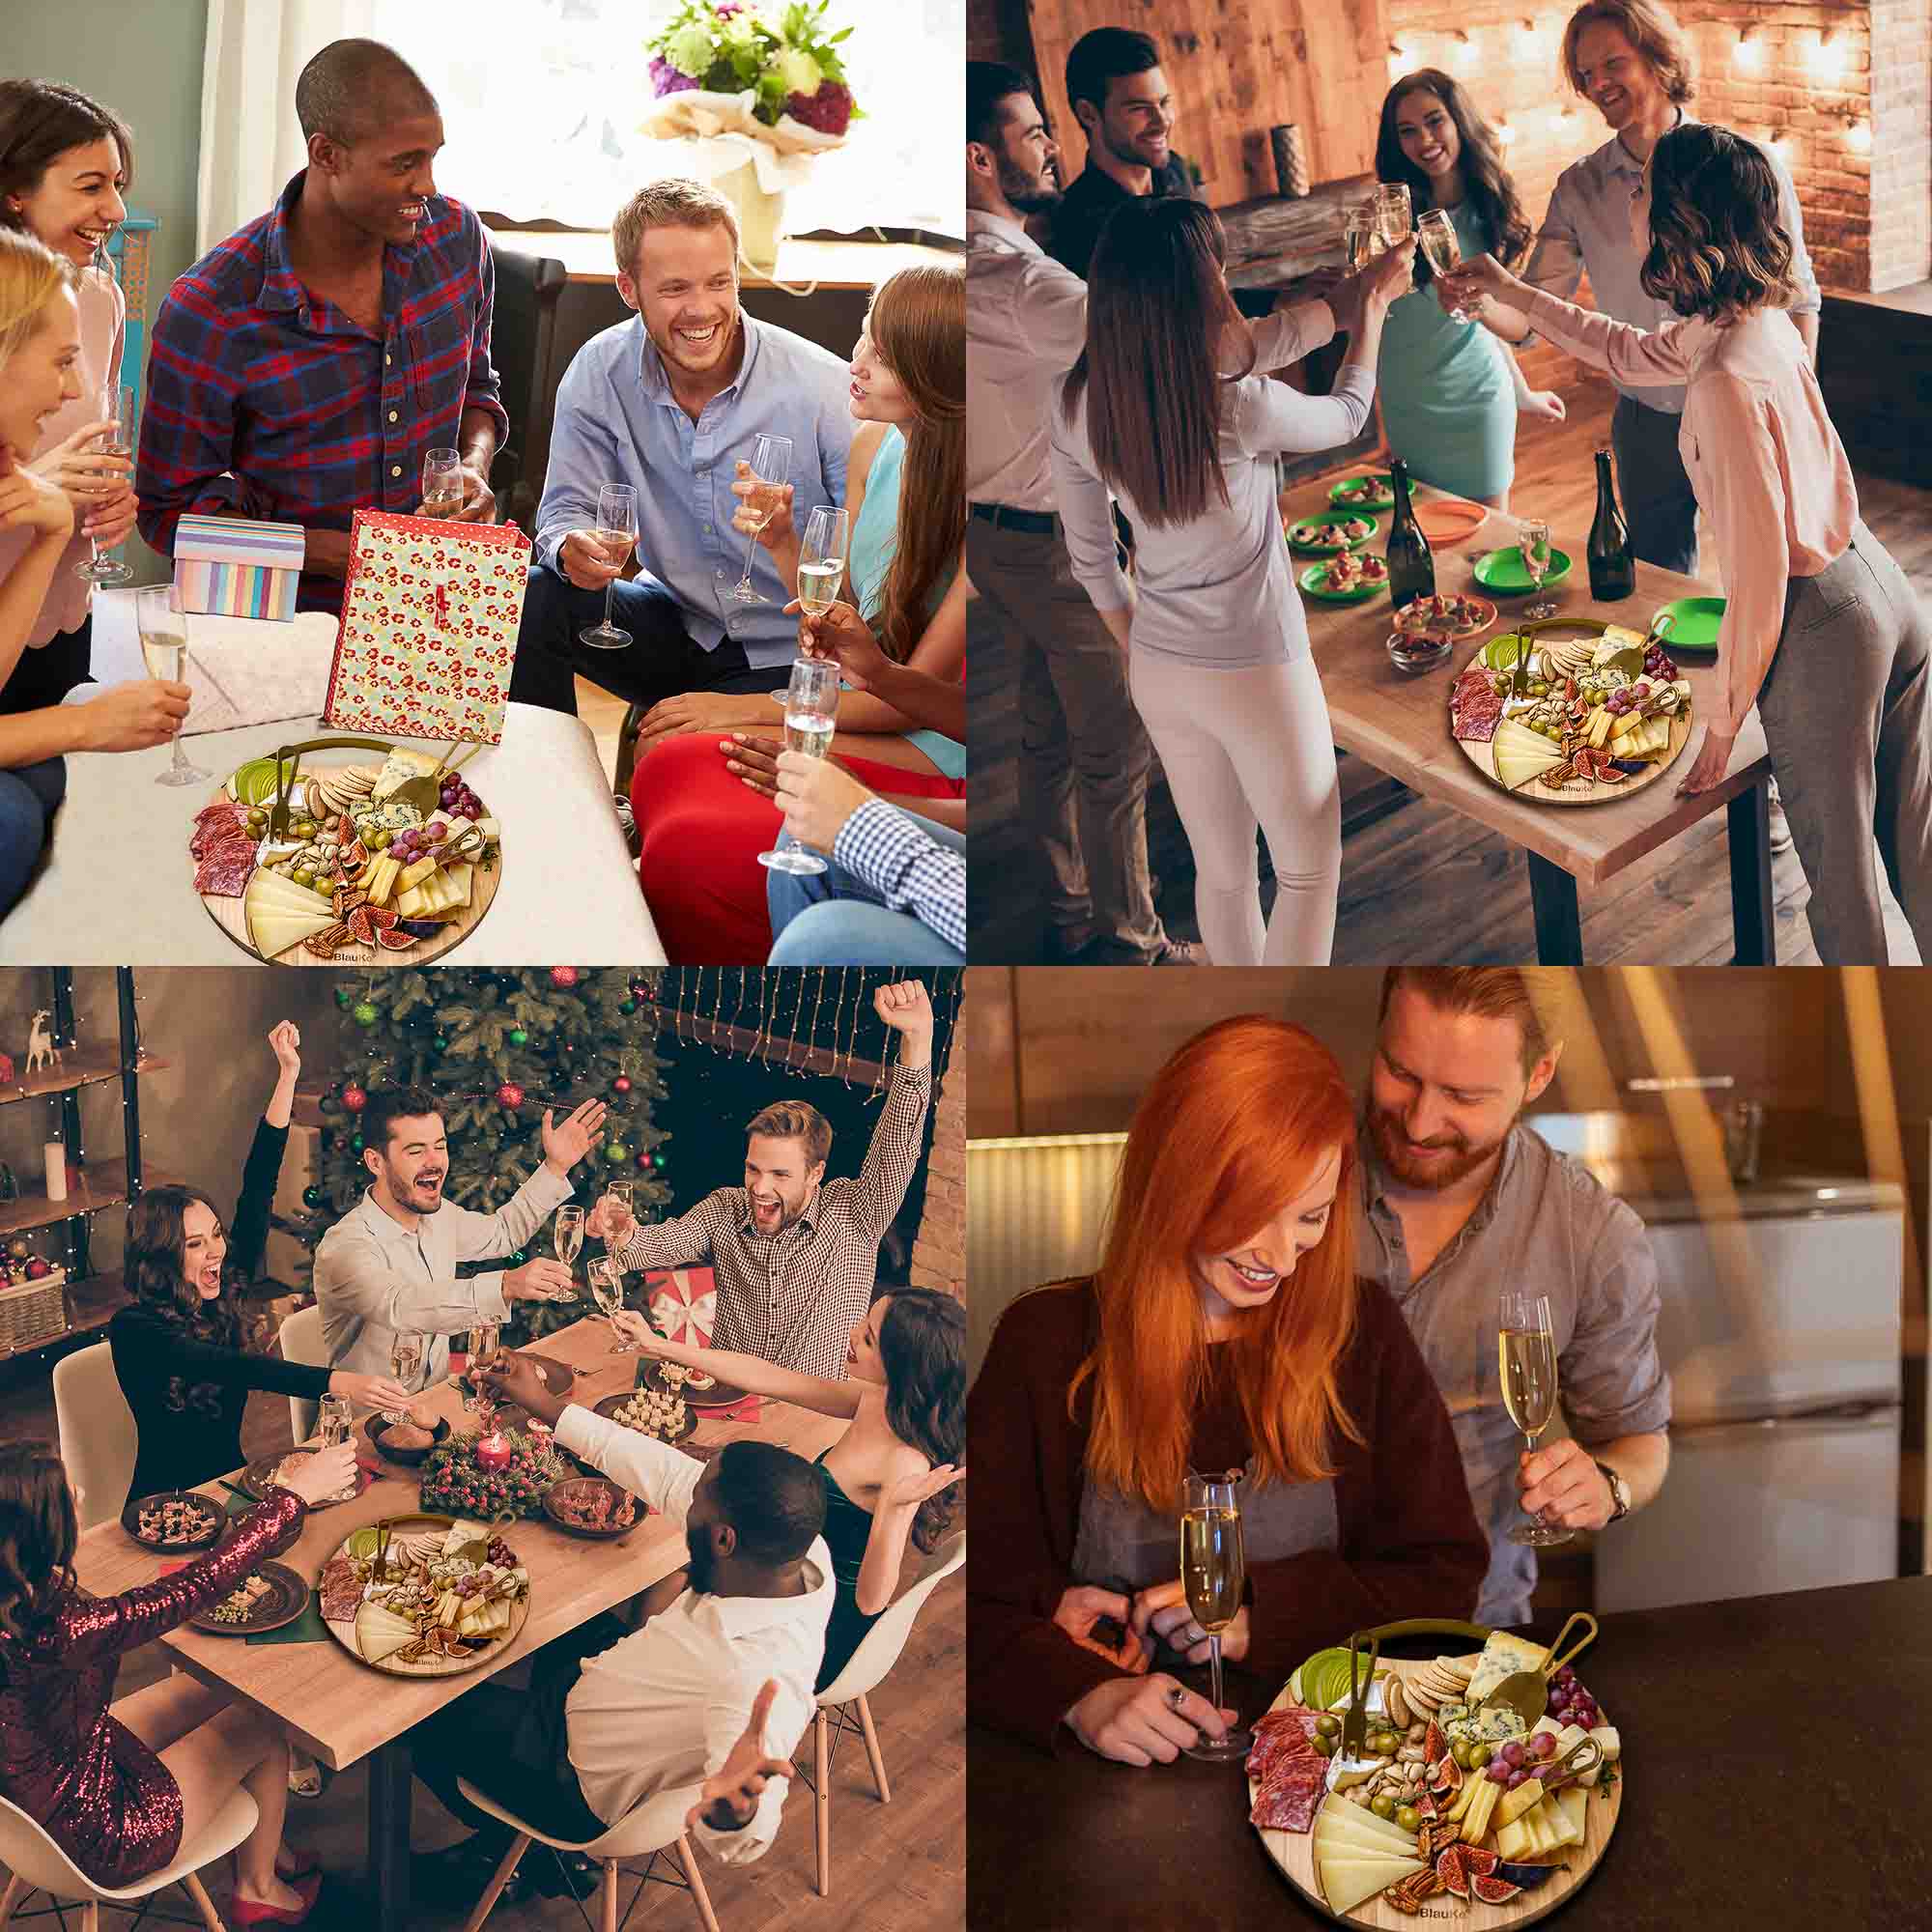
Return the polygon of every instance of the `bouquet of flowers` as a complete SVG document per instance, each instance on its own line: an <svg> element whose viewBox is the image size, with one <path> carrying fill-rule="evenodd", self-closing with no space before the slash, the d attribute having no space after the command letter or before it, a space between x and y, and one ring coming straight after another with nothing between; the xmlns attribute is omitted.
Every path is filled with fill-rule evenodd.
<svg viewBox="0 0 1932 1932"><path fill-rule="evenodd" d="M816 152L838 144L860 113L847 83L838 48L853 29L829 30L830 0L790 0L781 9L746 0L685 0L668 23L645 42L658 104L647 126L652 133L711 135L726 131L759 135L782 153ZM678 101L680 94L702 98Z"/></svg>
<svg viewBox="0 0 1932 1932"><path fill-rule="evenodd" d="M509 1464L497 1471L485 1470L474 1459L479 1436L476 1431L454 1435L435 1449L422 1465L418 1505L423 1511L489 1521L502 1513L534 1520L544 1517L543 1493L555 1483L579 1473L547 1440L540 1444L530 1434L505 1432L513 1452Z"/></svg>

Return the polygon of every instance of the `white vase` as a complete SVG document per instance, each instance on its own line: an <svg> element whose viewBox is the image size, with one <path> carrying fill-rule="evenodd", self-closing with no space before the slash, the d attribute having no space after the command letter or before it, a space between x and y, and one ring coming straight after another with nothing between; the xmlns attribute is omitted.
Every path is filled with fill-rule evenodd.
<svg viewBox="0 0 1932 1932"><path fill-rule="evenodd" d="M739 167L714 178L710 185L734 205L738 216L741 253L754 269L770 273L776 267L785 201L783 192L768 192L759 185L755 166L749 159Z"/></svg>

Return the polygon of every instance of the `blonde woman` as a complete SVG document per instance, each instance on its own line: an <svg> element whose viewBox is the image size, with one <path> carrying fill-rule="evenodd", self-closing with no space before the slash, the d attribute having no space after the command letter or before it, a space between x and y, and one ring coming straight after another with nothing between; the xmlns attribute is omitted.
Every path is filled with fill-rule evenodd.
<svg viewBox="0 0 1932 1932"><path fill-rule="evenodd" d="M81 705L60 702L71 685L46 681L32 644L68 556L76 513L58 476L28 467L33 451L47 447L46 424L81 394L82 321L75 266L31 235L0 226L0 915L16 901L45 844L51 819L66 790L66 752L135 750L165 743L187 713L187 686L141 678L112 688Z"/></svg>

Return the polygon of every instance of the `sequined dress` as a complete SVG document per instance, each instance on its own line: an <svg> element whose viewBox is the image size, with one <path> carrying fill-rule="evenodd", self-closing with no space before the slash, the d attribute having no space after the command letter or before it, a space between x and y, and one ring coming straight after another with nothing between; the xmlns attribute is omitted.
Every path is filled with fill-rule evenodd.
<svg viewBox="0 0 1932 1932"><path fill-rule="evenodd" d="M121 1656L172 1631L198 1610L224 1600L252 1571L298 1540L307 1509L293 1492L279 1489L241 1520L231 1541L175 1574L113 1598L66 1597L37 1636L24 1643L0 1631L0 1793L40 1824L80 1870L103 1887L123 1887L164 1867L178 1855L184 1826L180 1787L156 1753L107 1711Z"/></svg>

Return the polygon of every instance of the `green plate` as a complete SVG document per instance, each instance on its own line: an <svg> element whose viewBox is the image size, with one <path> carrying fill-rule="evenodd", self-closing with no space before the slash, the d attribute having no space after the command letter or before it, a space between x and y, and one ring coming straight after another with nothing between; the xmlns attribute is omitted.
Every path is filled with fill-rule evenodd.
<svg viewBox="0 0 1932 1932"><path fill-rule="evenodd" d="M1379 526L1374 515L1366 511L1348 510L1322 513L1292 519L1293 525L1335 525L1357 519L1369 522L1374 527L1366 534L1351 541L1348 548L1357 550L1375 538ZM1290 548L1297 554L1305 555L1321 555L1331 554L1297 544L1290 537ZM1285 537L1289 526L1284 526Z"/></svg>
<svg viewBox="0 0 1932 1932"><path fill-rule="evenodd" d="M1522 595L1536 589L1523 570L1520 549L1514 546L1489 553L1474 565L1475 581L1492 595ZM1572 569L1572 560L1568 554L1552 544L1550 569L1544 579L1542 588L1548 589L1563 582Z"/></svg>
<svg viewBox="0 0 1932 1932"><path fill-rule="evenodd" d="M1384 474L1341 478L1331 489L1328 499L1339 508L1351 508L1369 511L1392 508L1395 501L1391 478ZM1346 487L1371 480L1378 486L1375 497L1350 501L1339 495Z"/></svg>
<svg viewBox="0 0 1932 1932"><path fill-rule="evenodd" d="M1387 582L1363 585L1348 591L1335 591L1326 587L1328 565L1324 562L1308 567L1301 572L1297 581L1303 592L1319 601L1341 605L1358 605L1387 592Z"/></svg>
<svg viewBox="0 0 1932 1932"><path fill-rule="evenodd" d="M1726 600L1720 597L1688 597L1668 603L1659 611L1657 617L1669 613L1674 620L1662 639L1664 653L1674 658L1681 652L1716 652Z"/></svg>

